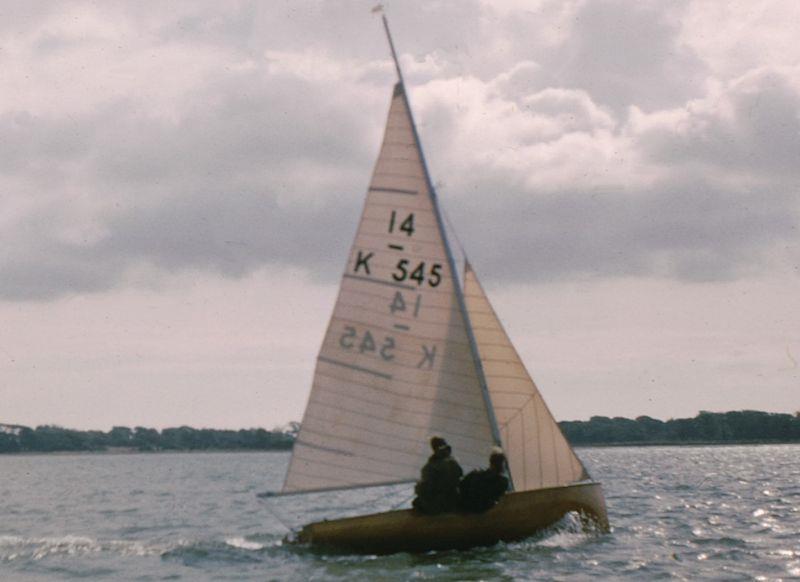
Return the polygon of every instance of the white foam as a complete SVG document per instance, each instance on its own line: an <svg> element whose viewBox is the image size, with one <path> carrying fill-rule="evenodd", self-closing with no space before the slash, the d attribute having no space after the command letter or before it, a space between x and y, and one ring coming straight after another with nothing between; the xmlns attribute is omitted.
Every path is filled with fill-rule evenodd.
<svg viewBox="0 0 800 582"><path fill-rule="evenodd" d="M224 541L230 546L242 549L249 550L260 550L265 548L265 545L240 537L236 537L232 538L228 538Z"/></svg>

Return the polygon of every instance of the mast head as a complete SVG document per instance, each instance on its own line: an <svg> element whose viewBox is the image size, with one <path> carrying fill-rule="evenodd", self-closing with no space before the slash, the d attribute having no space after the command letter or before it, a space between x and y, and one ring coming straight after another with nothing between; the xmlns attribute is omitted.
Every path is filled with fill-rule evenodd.
<svg viewBox="0 0 800 582"><path fill-rule="evenodd" d="M398 78L399 85L403 85L403 78L397 54L394 45L386 16L383 12L383 8L382 5L378 5L371 11L374 13L378 12L380 13L392 56L395 66Z"/></svg>

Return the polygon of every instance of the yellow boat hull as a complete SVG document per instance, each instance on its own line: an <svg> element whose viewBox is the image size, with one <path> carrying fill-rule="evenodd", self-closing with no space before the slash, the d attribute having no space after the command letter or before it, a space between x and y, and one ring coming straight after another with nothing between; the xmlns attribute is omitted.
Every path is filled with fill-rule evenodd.
<svg viewBox="0 0 800 582"><path fill-rule="evenodd" d="M510 493L504 496L497 505L485 513L477 514L457 513L427 516L412 510L399 510L354 517L316 522L304 526L297 536L297 542L359 553L384 554L403 551L412 552L466 548L492 545L500 541L510 542L526 538L557 522L569 512L578 512L585 521L594 523L600 531L608 531L608 520L604 497L599 483L583 483L573 485Z"/></svg>

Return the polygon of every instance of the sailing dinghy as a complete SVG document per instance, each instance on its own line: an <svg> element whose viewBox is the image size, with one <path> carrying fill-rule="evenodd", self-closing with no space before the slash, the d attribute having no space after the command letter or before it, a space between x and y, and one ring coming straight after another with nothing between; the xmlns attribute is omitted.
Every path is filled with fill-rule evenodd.
<svg viewBox="0 0 800 582"><path fill-rule="evenodd" d="M362 553L385 553L463 548L525 538L576 512L605 531L608 523L602 488L590 476L564 437L491 306L474 270L464 256L456 257L426 165L385 15L383 20L398 77L391 100L384 137L335 306L318 358L312 388L281 494L289 494L415 482L428 456L428 441L431 433L445 437L465 470L486 466L492 446L501 446L507 457L512 490L486 513L424 516L411 509L309 523L297 534L297 541Z"/></svg>

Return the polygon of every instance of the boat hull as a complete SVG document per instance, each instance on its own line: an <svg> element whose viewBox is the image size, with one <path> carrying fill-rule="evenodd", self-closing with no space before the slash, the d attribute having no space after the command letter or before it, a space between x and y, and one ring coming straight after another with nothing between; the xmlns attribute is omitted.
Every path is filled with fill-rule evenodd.
<svg viewBox="0 0 800 582"><path fill-rule="evenodd" d="M608 521L604 497L599 483L582 483L573 485L510 493L504 496L497 505L488 511L480 514L457 513L427 516L412 510L400 510L312 523L304 526L297 536L297 542L359 553L384 554L403 551L412 552L466 548L492 545L500 541L510 542L526 538L557 522L569 512L578 512L586 522L592 522L599 531L608 531Z"/></svg>

